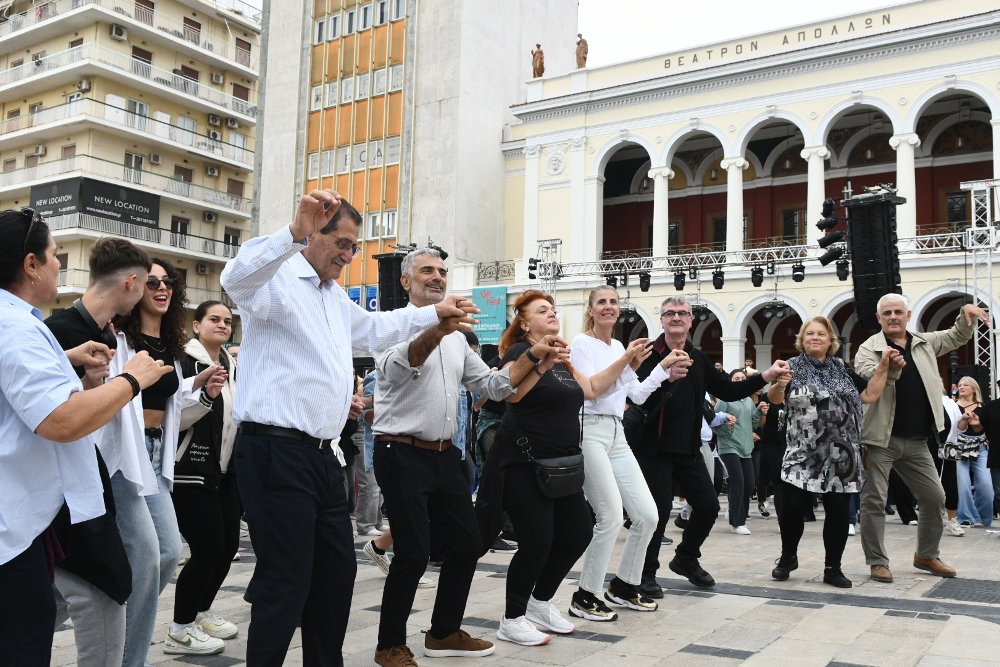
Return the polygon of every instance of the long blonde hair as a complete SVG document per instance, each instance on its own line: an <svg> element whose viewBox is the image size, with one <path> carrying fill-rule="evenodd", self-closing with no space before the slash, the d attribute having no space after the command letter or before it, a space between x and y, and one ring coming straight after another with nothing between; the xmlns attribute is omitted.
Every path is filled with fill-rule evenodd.
<svg viewBox="0 0 1000 667"><path fill-rule="evenodd" d="M585 314L582 331L585 332L590 331L594 326L594 318L592 312L592 310L597 294L603 291L612 291L619 297L617 289L609 285L601 285L590 291L588 299L588 306Z"/></svg>
<svg viewBox="0 0 1000 667"><path fill-rule="evenodd" d="M969 376L964 376L959 379L957 384L964 382L973 388L974 396L974 400L976 403L983 404L981 388L977 380Z"/></svg>

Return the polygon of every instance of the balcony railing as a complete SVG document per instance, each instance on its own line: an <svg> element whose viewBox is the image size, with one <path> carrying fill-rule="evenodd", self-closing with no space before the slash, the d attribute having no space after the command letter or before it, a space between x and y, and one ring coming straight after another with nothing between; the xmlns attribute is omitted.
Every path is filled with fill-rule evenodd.
<svg viewBox="0 0 1000 667"><path fill-rule="evenodd" d="M512 283L515 279L515 261L501 261L478 263L476 266L476 284Z"/></svg>
<svg viewBox="0 0 1000 667"><path fill-rule="evenodd" d="M262 27L262 10L239 0L203 0L208 4L214 5L220 8L242 17L248 20L259 27Z"/></svg>
<svg viewBox="0 0 1000 667"><path fill-rule="evenodd" d="M257 71L257 64L251 57L250 53L229 43L229 39L216 37L206 33L204 29L198 30L160 12L123 0L53 0L46 3L37 5L23 12L12 15L0 25L0 39L57 17L72 10L89 5L97 5L191 43L218 56L235 61L253 70Z"/></svg>
<svg viewBox="0 0 1000 667"><path fill-rule="evenodd" d="M89 60L111 66L148 80L158 85L183 93L248 117L254 117L256 113L256 104L234 97L178 73L157 68L147 62L113 50L91 43L85 44L33 60L25 64L0 71L0 86L8 85L27 78L42 75L48 71Z"/></svg>
<svg viewBox="0 0 1000 667"><path fill-rule="evenodd" d="M59 271L58 282L58 287L63 287L78 288L81 292L87 287L89 280L89 271L78 269L63 269Z"/></svg>
<svg viewBox="0 0 1000 667"><path fill-rule="evenodd" d="M234 257L239 249L239 245L233 245L218 240L192 235L175 233L159 227L149 227L78 213L65 214L67 215L49 217L45 220L51 231L80 229L98 232L105 235L113 235L162 245L166 247L189 250L228 259Z"/></svg>
<svg viewBox="0 0 1000 667"><path fill-rule="evenodd" d="M155 190L185 197L215 206L247 214L250 212L251 200L188 182L174 179L163 175L128 167L122 164L86 155L79 155L74 157L50 161L31 167L27 167L0 174L0 188L22 185L41 180L50 180L61 175L79 171L86 175L96 175L113 180L142 185Z"/></svg>
<svg viewBox="0 0 1000 667"><path fill-rule="evenodd" d="M90 98L85 98L45 109L37 112L0 121L0 138L11 133L71 118L82 117L86 119L106 120L152 137L175 143L180 150L199 149L219 157L233 160L252 168L254 161L254 152L248 148L210 138L151 117L137 114Z"/></svg>

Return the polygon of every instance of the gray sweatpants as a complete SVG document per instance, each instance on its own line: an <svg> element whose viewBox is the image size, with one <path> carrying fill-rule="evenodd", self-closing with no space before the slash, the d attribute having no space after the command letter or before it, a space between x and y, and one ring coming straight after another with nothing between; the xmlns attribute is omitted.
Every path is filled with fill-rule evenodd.
<svg viewBox="0 0 1000 667"><path fill-rule="evenodd" d="M96 587L77 576L57 567L53 589L57 611L56 628L68 619L72 619L77 655L77 667L121 667L125 642L126 607L117 603Z"/></svg>

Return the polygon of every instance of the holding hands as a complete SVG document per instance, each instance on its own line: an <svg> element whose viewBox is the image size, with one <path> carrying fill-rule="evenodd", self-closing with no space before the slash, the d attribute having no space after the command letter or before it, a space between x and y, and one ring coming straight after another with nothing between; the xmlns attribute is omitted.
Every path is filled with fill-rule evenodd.
<svg viewBox="0 0 1000 667"><path fill-rule="evenodd" d="M194 390L204 386L205 393L212 399L217 398L229 375L223 366L213 364L204 370L196 376L194 384Z"/></svg>
<svg viewBox="0 0 1000 667"><path fill-rule="evenodd" d="M775 382L781 375L788 374L789 380L792 372L788 362L784 360L778 360L773 363L771 367L766 370L762 373L764 380L768 382Z"/></svg>
<svg viewBox="0 0 1000 667"><path fill-rule="evenodd" d="M481 312L470 299L455 295L449 295L434 306L440 322L437 326L446 334L456 331L471 331L473 326L480 322L471 316Z"/></svg>
<svg viewBox="0 0 1000 667"><path fill-rule="evenodd" d="M106 344L90 341L77 347L66 351L67 356L74 366L84 366L85 372L82 382L85 389L91 389L100 386L109 375L109 364L114 355L115 351L110 349Z"/></svg>
<svg viewBox="0 0 1000 667"><path fill-rule="evenodd" d="M879 364L879 369L886 369L891 368L894 370L901 370L905 365L905 360L903 355L897 350L893 348L887 348L882 351L882 355Z"/></svg>
<svg viewBox="0 0 1000 667"><path fill-rule="evenodd" d="M686 377L694 361L687 353L680 349L674 349L661 362L661 366L664 370L669 369L671 371L669 380L672 382Z"/></svg>
<svg viewBox="0 0 1000 667"><path fill-rule="evenodd" d="M152 359L146 351L140 351L124 365L122 372L133 376L137 381L141 389L145 389L152 385L161 377L169 373L176 372L174 365L165 365L162 361Z"/></svg>
<svg viewBox="0 0 1000 667"><path fill-rule="evenodd" d="M652 351L652 347L648 338L638 338L630 343L626 349L625 355L629 360L629 365L635 371L647 357L648 358Z"/></svg>
<svg viewBox="0 0 1000 667"><path fill-rule="evenodd" d="M534 343L530 349L531 354L535 357L542 360L538 363L539 371L544 373L556 363L565 363L569 361L570 353L570 348L566 341L558 335L551 334L545 336L539 341Z"/></svg>

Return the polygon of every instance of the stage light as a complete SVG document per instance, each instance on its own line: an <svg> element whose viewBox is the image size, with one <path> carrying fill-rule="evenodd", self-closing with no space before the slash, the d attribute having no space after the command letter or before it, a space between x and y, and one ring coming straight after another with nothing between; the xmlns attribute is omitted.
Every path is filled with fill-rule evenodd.
<svg viewBox="0 0 1000 667"><path fill-rule="evenodd" d="M607 285L617 289L618 286L618 279L617 275L609 275L606 279Z"/></svg>
<svg viewBox="0 0 1000 667"><path fill-rule="evenodd" d="M828 218L832 217L834 210L838 207L837 202L835 198L828 198L824 200L822 207L822 215L824 218Z"/></svg>
<svg viewBox="0 0 1000 667"><path fill-rule="evenodd" d="M850 263L846 260L838 260L836 266L836 275L840 281L845 281L849 278L850 272Z"/></svg>
<svg viewBox="0 0 1000 667"><path fill-rule="evenodd" d="M787 313L787 309L784 305L780 305L775 308L775 312L774 314L776 318L780 319L784 318Z"/></svg>
<svg viewBox="0 0 1000 667"><path fill-rule="evenodd" d="M844 253L844 249L841 247L837 247L831 249L819 258L819 260L822 266L826 266L842 257Z"/></svg>
<svg viewBox="0 0 1000 667"><path fill-rule="evenodd" d="M724 285L725 279L723 270L721 268L714 271L712 275L712 279L713 287L718 290L722 289Z"/></svg>
<svg viewBox="0 0 1000 667"><path fill-rule="evenodd" d="M689 267L688 276L690 280L696 280L698 276L698 267L694 266Z"/></svg>
<svg viewBox="0 0 1000 667"><path fill-rule="evenodd" d="M766 270L768 275L773 275L776 270L776 266L774 260L769 260L766 266Z"/></svg>
<svg viewBox="0 0 1000 667"><path fill-rule="evenodd" d="M673 281L675 289L678 291L682 291L685 286L686 275L683 270L675 272Z"/></svg>
<svg viewBox="0 0 1000 667"><path fill-rule="evenodd" d="M711 313L707 307L699 304L692 307L693 320L701 322L707 321Z"/></svg>
<svg viewBox="0 0 1000 667"><path fill-rule="evenodd" d="M792 270L792 278L794 282L803 282L805 275L805 266L800 262L793 265Z"/></svg>
<svg viewBox="0 0 1000 667"><path fill-rule="evenodd" d="M763 314L766 319L770 319L774 317L774 309L770 306L766 306L763 311Z"/></svg>
<svg viewBox="0 0 1000 667"><path fill-rule="evenodd" d="M842 231L835 231L837 232L832 232L822 237L818 241L819 248L826 248L833 244L844 240L847 236L846 232Z"/></svg>
<svg viewBox="0 0 1000 667"><path fill-rule="evenodd" d="M816 227L822 231L826 232L839 224L839 220L834 217L825 217L816 223Z"/></svg>
<svg viewBox="0 0 1000 667"><path fill-rule="evenodd" d="M759 267L754 267L751 271L751 280L754 287L761 287L763 282L763 277L764 273L763 268Z"/></svg>
<svg viewBox="0 0 1000 667"><path fill-rule="evenodd" d="M650 288L651 280L651 275L647 272L641 272L639 275L639 284L641 292L648 292Z"/></svg>
<svg viewBox="0 0 1000 667"><path fill-rule="evenodd" d="M528 265L528 276L530 280L536 280L537 276L536 272L538 267L538 259L534 258L529 258Z"/></svg>

